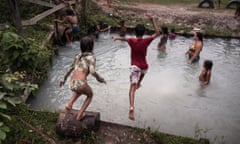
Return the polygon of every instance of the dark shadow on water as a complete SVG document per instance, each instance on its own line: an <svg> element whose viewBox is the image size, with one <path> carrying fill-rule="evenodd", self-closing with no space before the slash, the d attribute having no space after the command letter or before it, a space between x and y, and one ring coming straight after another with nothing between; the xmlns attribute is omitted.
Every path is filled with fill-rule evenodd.
<svg viewBox="0 0 240 144"><path fill-rule="evenodd" d="M200 81L199 83L199 87L196 91L197 95L200 97L208 97L206 95L206 91L205 90L207 89L208 85L205 86L201 85Z"/></svg>
<svg viewBox="0 0 240 144"><path fill-rule="evenodd" d="M158 49L158 57L159 59L163 59L166 58L167 54L166 50L162 50Z"/></svg>

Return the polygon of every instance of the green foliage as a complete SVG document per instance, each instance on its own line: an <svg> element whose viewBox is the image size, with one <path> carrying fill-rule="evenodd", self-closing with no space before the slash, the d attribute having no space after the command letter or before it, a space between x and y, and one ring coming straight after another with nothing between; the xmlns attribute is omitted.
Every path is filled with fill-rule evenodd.
<svg viewBox="0 0 240 144"><path fill-rule="evenodd" d="M24 71L28 74L32 76L32 77L27 79L35 79L39 81L43 79L45 79L40 75L46 73L49 65L49 59L50 55L48 50L46 49L41 49L40 50L39 45L34 39L28 38L26 39L12 32L1 32L0 35L0 48L1 52L0 57L0 63L2 66L1 71L5 71L8 70L12 72L20 71Z"/></svg>
<svg viewBox="0 0 240 144"><path fill-rule="evenodd" d="M11 19L9 18L11 18L10 15L11 14L9 10L7 9L9 9L8 6L7 0L2 0L0 3L0 23L9 23Z"/></svg>
<svg viewBox="0 0 240 144"><path fill-rule="evenodd" d="M32 84L32 82L40 83L38 82L44 79L42 75L46 75L48 69L49 63L49 59L50 55L48 50L44 48L39 48L38 43L33 39L20 37L20 36L12 32L6 31L0 31L0 51L1 49L0 58L0 66L1 64L0 73L0 120L2 121L0 124L0 144L7 136L7 132L13 129L9 129L9 122L12 118L11 110L23 101L19 97L25 89L30 93L35 92L38 87L36 84Z"/></svg>
<svg viewBox="0 0 240 144"><path fill-rule="evenodd" d="M28 89L31 91L37 89L37 85L33 85L28 82L21 82L21 81L25 74L16 72L13 74L0 74L0 120L4 122L0 122L0 143L5 140L7 135L6 133L10 132L10 130L6 123L5 122L9 123L8 122L13 119L11 117L11 116L8 112L12 107L16 107L18 104L22 103L22 101L18 95L22 90L23 88Z"/></svg>
<svg viewBox="0 0 240 144"><path fill-rule="evenodd" d="M47 56L48 58L48 51L43 51L41 50L33 39L29 39L27 40L22 37L21 37L14 33L10 32L6 32L5 34L4 32L0 40L0 45L2 53L0 58L1 60L1 64L2 66L6 66L11 69L10 70L14 72L17 71L26 71L27 73L31 73L36 71L39 67L41 67L45 65L44 61L46 61L46 59L42 59Z"/></svg>
<svg viewBox="0 0 240 144"><path fill-rule="evenodd" d="M16 110L12 110L12 113L19 116L22 119L33 126L49 136L50 137L57 137L56 133L55 132L55 125L58 117L58 113L44 112L37 112L29 111L27 106L25 105L19 105L19 106L14 109ZM8 136L4 142L9 144L16 143L24 143L41 144L45 144L48 142L47 141L37 134L35 132L25 125L15 117L13 117L9 124L9 128L12 130L8 133Z"/></svg>
<svg viewBox="0 0 240 144"><path fill-rule="evenodd" d="M212 37L216 36L223 37L231 37L232 35L232 31L228 29L224 29L214 28L210 26L206 26L204 29L204 35L208 36L212 36Z"/></svg>

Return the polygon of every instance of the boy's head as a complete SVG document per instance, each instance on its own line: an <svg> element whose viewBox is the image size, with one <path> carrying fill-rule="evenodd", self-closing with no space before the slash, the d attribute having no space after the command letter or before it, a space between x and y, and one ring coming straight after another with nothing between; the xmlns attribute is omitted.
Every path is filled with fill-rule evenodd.
<svg viewBox="0 0 240 144"><path fill-rule="evenodd" d="M123 21L122 19L120 22L120 26L121 24L123 26L125 23L124 19Z"/></svg>
<svg viewBox="0 0 240 144"><path fill-rule="evenodd" d="M82 53L87 52L92 52L93 51L94 43L93 39L90 37L86 36L82 38L81 41L80 45L81 51Z"/></svg>
<svg viewBox="0 0 240 144"><path fill-rule="evenodd" d="M166 26L162 26L161 29L163 34L168 34L168 28Z"/></svg>
<svg viewBox="0 0 240 144"><path fill-rule="evenodd" d="M207 70L211 70L213 65L213 62L210 60L205 60L204 63L204 68Z"/></svg>
<svg viewBox="0 0 240 144"><path fill-rule="evenodd" d="M75 15L72 9L66 9L66 14L72 16L74 16Z"/></svg>
<svg viewBox="0 0 240 144"><path fill-rule="evenodd" d="M145 26L142 24L137 24L135 28L135 33L137 37L142 37L144 35L145 31Z"/></svg>

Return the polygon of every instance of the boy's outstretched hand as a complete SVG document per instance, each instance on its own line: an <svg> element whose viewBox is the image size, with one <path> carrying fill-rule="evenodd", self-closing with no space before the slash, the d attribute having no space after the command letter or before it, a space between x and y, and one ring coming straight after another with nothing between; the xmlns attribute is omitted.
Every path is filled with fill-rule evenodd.
<svg viewBox="0 0 240 144"><path fill-rule="evenodd" d="M116 36L112 36L112 38L114 41L118 38Z"/></svg>
<svg viewBox="0 0 240 144"><path fill-rule="evenodd" d="M151 20L153 19L153 15L150 13L146 13L146 16L149 17L150 21Z"/></svg>

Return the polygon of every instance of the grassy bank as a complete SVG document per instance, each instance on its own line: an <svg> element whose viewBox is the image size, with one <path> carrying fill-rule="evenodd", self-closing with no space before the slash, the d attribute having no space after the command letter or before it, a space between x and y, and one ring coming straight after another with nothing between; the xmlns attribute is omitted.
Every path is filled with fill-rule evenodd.
<svg viewBox="0 0 240 144"><path fill-rule="evenodd" d="M115 124L104 122L102 122L100 127L98 131L90 131L84 134L80 139L72 138L66 138L58 136L55 131L55 127L58 117L58 113L47 112L41 111L43 112L30 111L24 106L22 106L21 109L16 108L16 109L12 111L13 117L10 123L10 127L11 131L9 133L5 143L34 144L42 144L49 143L48 139L52 139L58 144L69 144L79 142L86 144L103 144L108 142L117 143L124 143L122 144L129 143L140 144L144 143L159 144L198 144L197 140L192 139L183 137L166 134L154 131L150 129L142 129L131 127ZM39 134L41 133L45 135L49 138L47 139ZM30 124L33 128L29 127ZM37 128L38 132L35 131ZM125 136L122 134L125 133Z"/></svg>
<svg viewBox="0 0 240 144"><path fill-rule="evenodd" d="M192 33L191 31L196 27L201 29L205 37L211 37L234 38L240 38L240 31L238 22L233 17L234 9L225 9L226 6L229 1L227 0L222 0L221 8L212 9L202 8L197 8L199 0L144 0L135 0L131 1L125 0L119 0L123 3L119 5L118 4L114 5L116 14L119 19L126 19L126 25L130 27L134 27L138 23L144 23L149 29L153 29L151 23L149 26L149 21L145 20L143 14L148 11L135 5L133 2L152 3L163 5L169 5L169 7L161 7L167 10L166 12L162 11L152 10L148 10L155 15L158 20L157 24L160 28L163 25L167 26L169 30L172 28L174 28L177 34L185 36L191 35ZM181 14L181 10L179 15L175 8L181 8L185 11ZM173 8L173 11L169 11L169 8ZM191 16L191 11L196 14L192 15ZM223 15L220 17L216 16L218 15ZM215 7L217 5L214 1ZM117 11L119 7L121 10ZM121 13L122 10L125 13ZM133 13L139 13L135 15ZM175 12L176 14L170 14ZM209 17L206 16L209 14Z"/></svg>

